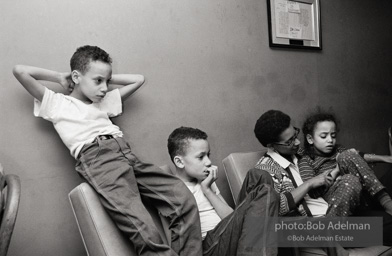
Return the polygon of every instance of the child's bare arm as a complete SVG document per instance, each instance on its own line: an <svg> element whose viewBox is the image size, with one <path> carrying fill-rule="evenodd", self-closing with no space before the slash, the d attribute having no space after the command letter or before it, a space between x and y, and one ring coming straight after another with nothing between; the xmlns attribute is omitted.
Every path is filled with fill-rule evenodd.
<svg viewBox="0 0 392 256"><path fill-rule="evenodd" d="M368 154L364 154L364 158L366 162L371 163L392 163L392 156L388 155L384 155Z"/></svg>
<svg viewBox="0 0 392 256"><path fill-rule="evenodd" d="M201 182L201 185L203 192L210 202L211 204L214 208L221 219L222 219L231 213L233 210L226 202L221 195L216 195L216 194L211 188L211 186L217 178L217 167L213 166L209 168L209 173L207 177Z"/></svg>
<svg viewBox="0 0 392 256"><path fill-rule="evenodd" d="M123 101L125 100L144 84L145 80L144 76L143 75L133 74L116 74L114 75L113 75L110 81L110 84L121 85L123 86L119 88L121 98Z"/></svg>
<svg viewBox="0 0 392 256"><path fill-rule="evenodd" d="M39 82L40 80L45 81L49 81L59 83L63 87L68 90L72 90L72 81L69 73L62 73L50 70L29 66L20 65L16 65L13 69L13 73L16 78L22 85L32 96L40 101L42 101L43 96L45 91L45 86Z"/></svg>
<svg viewBox="0 0 392 256"><path fill-rule="evenodd" d="M368 153L363 154L363 156L364 160L368 163L392 163L392 156L390 155L380 155ZM359 151L353 148L349 149L348 150L353 152L355 153L359 153Z"/></svg>

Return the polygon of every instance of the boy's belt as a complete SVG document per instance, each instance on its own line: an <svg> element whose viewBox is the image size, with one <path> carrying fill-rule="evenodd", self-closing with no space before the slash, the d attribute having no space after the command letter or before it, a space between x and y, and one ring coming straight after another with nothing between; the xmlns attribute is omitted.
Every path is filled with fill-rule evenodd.
<svg viewBox="0 0 392 256"><path fill-rule="evenodd" d="M113 135L105 134L103 135L99 135L95 137L95 139L90 143L95 143L99 140L106 140L114 138L117 138L121 136ZM91 144L89 143L83 146L76 159L79 159L81 155L82 152L87 148L91 146Z"/></svg>

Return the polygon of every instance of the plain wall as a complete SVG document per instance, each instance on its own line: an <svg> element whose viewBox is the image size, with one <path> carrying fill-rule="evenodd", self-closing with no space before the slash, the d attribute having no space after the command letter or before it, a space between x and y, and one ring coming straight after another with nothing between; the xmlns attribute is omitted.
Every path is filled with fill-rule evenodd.
<svg viewBox="0 0 392 256"><path fill-rule="evenodd" d="M209 134L213 162L222 170L218 184L227 199L231 195L223 173L221 160L231 152L252 151L262 148L253 136L253 127L258 117L266 110L279 109L289 114L296 126L300 126L306 114L317 106L335 111L341 120L341 141L344 145L379 154L388 154L387 135L386 131L392 120L391 96L392 16L392 2L388 0L335 0L321 1L322 51L301 51L290 49L273 49L269 47L266 0L201 0L197 1L151 0L84 1L6 0L0 2L0 82L0 160L7 172L19 175L22 182L22 195L19 214L9 252L9 256L86 255L84 250L67 195L81 180L74 170L74 161L49 122L32 116L33 100L11 74L14 64L26 64L62 71L69 71L69 59L77 47L85 44L98 45L110 53L114 60L113 69L114 73L140 73L146 76L147 83L126 102L124 114L113 121L121 127L135 152L141 159L160 165L170 163L165 143L171 131L180 126L198 127Z"/></svg>

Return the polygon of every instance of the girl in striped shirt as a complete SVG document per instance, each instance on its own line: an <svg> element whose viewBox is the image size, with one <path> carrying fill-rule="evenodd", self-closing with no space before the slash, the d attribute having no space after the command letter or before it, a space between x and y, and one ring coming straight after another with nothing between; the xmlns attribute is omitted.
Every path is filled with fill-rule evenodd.
<svg viewBox="0 0 392 256"><path fill-rule="evenodd" d="M353 189L359 189L353 186L359 186L379 202L388 214L392 215L392 199L367 163L368 162L392 162L392 156L382 156L371 154L364 154L353 149L347 149L335 143L338 130L336 119L333 114L325 113L317 113L308 117L303 126L305 153L298 163L301 176L304 181L325 172L329 172L335 181L330 187L321 187L309 192L309 196L316 197L322 196L333 208L334 201L340 200L347 195L336 190L334 185L338 182L345 182L345 184ZM359 198L344 198L344 200L355 200L359 206ZM360 182L349 182L355 179L359 179ZM342 215L346 215L348 213L342 213Z"/></svg>

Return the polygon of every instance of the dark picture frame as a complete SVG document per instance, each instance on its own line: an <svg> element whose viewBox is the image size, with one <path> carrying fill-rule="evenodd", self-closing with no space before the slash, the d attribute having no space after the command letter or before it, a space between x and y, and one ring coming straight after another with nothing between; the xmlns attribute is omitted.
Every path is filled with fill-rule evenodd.
<svg viewBox="0 0 392 256"><path fill-rule="evenodd" d="M272 47L295 48L299 49L322 50L321 31L320 4L320 0L300 0L296 1L278 0L266 0L267 2L268 17L269 37L269 46Z"/></svg>

